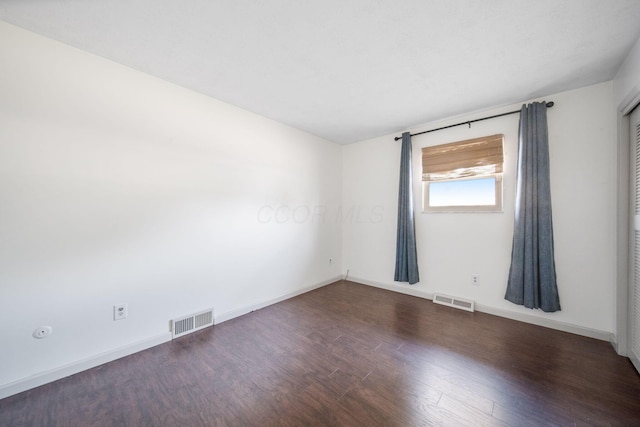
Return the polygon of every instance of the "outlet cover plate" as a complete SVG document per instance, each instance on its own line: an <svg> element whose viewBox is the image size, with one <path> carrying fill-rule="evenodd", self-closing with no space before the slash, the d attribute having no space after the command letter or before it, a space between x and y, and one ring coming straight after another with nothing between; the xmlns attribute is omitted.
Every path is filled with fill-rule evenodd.
<svg viewBox="0 0 640 427"><path fill-rule="evenodd" d="M120 304L118 305L114 305L113 310L113 317L114 321L126 319L128 314L127 305L128 304Z"/></svg>

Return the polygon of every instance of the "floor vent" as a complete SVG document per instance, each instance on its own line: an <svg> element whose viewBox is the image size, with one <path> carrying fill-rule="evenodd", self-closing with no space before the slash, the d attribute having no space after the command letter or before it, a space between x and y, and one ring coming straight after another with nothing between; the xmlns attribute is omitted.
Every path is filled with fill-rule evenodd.
<svg viewBox="0 0 640 427"><path fill-rule="evenodd" d="M435 303L444 305L460 309L467 311L474 312L474 301L445 295L441 294L434 294L433 301Z"/></svg>
<svg viewBox="0 0 640 427"><path fill-rule="evenodd" d="M213 309L210 309L194 314L181 317L171 321L171 326L172 338L176 338L213 325Z"/></svg>

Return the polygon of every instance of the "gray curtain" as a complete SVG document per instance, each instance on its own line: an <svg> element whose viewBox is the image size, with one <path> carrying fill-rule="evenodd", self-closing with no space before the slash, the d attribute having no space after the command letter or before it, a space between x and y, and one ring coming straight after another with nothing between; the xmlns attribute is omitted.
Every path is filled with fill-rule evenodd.
<svg viewBox="0 0 640 427"><path fill-rule="evenodd" d="M511 262L505 299L528 308L538 308L546 312L553 312L561 310L557 288L554 253L550 183L549 151L546 106L546 102L523 105L520 115L518 156L514 231Z"/></svg>
<svg viewBox="0 0 640 427"><path fill-rule="evenodd" d="M400 175L399 187L398 210L397 240L396 249L396 261L394 279L396 281L414 284L419 281L414 220L414 211L412 181L412 150L411 137L409 131L402 134L402 141Z"/></svg>

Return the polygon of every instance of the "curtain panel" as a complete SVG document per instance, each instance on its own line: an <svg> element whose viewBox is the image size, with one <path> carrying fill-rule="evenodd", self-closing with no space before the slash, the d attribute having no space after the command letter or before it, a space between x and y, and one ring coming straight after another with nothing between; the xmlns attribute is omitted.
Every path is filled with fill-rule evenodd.
<svg viewBox="0 0 640 427"><path fill-rule="evenodd" d="M399 184L396 259L394 281L416 284L419 280L416 243L414 219L414 213L412 169L412 150L411 137L409 131L402 134L402 140L400 174Z"/></svg>
<svg viewBox="0 0 640 427"><path fill-rule="evenodd" d="M510 268L505 299L528 308L540 309L546 312L553 312L561 310L557 286L555 265L550 184L550 167L546 103L540 102L522 106L520 115L514 231Z"/></svg>

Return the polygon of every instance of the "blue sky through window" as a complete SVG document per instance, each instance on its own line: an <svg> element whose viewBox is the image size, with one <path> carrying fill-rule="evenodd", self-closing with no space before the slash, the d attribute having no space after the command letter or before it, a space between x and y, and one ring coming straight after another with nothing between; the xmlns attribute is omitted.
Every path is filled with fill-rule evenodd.
<svg viewBox="0 0 640 427"><path fill-rule="evenodd" d="M449 181L433 182L429 182L429 205L433 207L448 206L490 206L496 204L495 195L496 188L495 177L489 177L485 178Z"/></svg>

